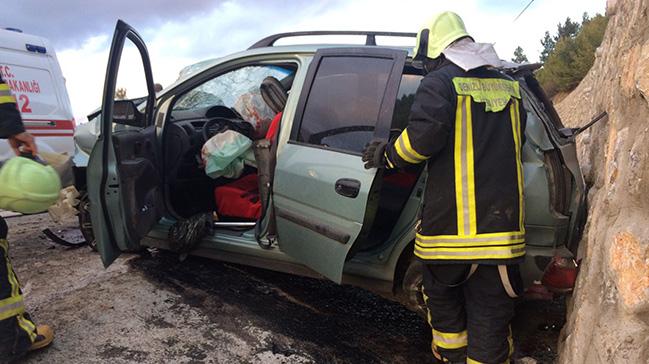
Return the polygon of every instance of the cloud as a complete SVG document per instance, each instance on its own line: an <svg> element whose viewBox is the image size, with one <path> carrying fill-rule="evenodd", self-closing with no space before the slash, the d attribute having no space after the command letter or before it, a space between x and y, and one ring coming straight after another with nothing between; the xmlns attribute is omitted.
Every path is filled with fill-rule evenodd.
<svg viewBox="0 0 649 364"><path fill-rule="evenodd" d="M234 1L212 0L149 0L145 1L121 0L100 1L96 0L56 0L52 1L32 0L3 0L3 9L0 15L0 26L20 28L27 33L48 37L58 49L66 48L81 47L88 38L112 32L117 19L122 19L143 29L160 27L170 22L182 22L210 12L221 5L234 4ZM286 4L303 5L306 1L287 2L279 0L260 1L243 1L235 2L249 9L274 6L279 9ZM262 17L256 20L260 22L266 20ZM219 20L228 23L228 19Z"/></svg>

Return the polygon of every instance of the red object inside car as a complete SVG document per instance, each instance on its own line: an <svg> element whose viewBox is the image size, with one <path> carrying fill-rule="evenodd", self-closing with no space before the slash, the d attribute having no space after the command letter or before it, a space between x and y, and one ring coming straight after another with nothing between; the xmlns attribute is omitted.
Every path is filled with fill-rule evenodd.
<svg viewBox="0 0 649 364"><path fill-rule="evenodd" d="M273 142L275 141L276 136L280 121L282 117L282 112L278 112L271 122L265 138Z"/></svg>
<svg viewBox="0 0 649 364"><path fill-rule="evenodd" d="M217 209L219 215L229 217L240 218L250 220L258 220L261 214L261 202L259 196L257 175L253 173L245 176L228 184L221 186L215 188L215 197Z"/></svg>

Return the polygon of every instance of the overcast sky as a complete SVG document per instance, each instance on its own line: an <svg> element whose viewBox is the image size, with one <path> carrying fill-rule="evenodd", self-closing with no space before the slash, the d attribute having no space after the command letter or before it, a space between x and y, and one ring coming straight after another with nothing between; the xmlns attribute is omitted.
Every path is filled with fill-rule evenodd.
<svg viewBox="0 0 649 364"><path fill-rule="evenodd" d="M95 1L81 0L4 0L0 20L0 27L18 27L26 33L42 36L53 42L63 71L77 122L85 122L85 115L100 105L110 41L116 20L123 19L139 31L146 42L151 56L155 81L167 86L174 81L183 67L206 59L220 57L246 48L257 40L274 33L301 30L382 30L416 32L425 20L441 10L453 10L463 17L469 31L477 41L494 43L502 59L510 59L516 46L521 45L531 61L536 61L541 50L540 39L546 30L555 31L556 25L567 17L579 20L585 11L591 14L604 12L605 0L535 0L526 12L514 23L515 16L528 4L530 0L455 0L451 1L415 0L386 1L382 0L294 0L290 1L270 0L150 0L146 1L128 0Z"/></svg>

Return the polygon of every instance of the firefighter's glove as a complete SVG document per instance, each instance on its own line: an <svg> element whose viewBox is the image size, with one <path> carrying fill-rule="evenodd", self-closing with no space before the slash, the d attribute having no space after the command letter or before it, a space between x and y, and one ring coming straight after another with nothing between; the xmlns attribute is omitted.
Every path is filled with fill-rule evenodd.
<svg viewBox="0 0 649 364"><path fill-rule="evenodd" d="M362 156L362 161L365 162L365 169L378 168L383 168L385 165L385 159L384 154L387 144L387 140L383 139L376 138L367 143L364 148Z"/></svg>

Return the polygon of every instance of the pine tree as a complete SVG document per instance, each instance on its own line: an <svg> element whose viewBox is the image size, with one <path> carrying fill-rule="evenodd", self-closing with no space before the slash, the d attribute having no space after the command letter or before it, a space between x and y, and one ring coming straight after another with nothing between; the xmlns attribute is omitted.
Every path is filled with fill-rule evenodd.
<svg viewBox="0 0 649 364"><path fill-rule="evenodd" d="M548 31L546 31L543 39L541 39L541 43L543 47L543 48L542 52L541 50L540 61L545 63L548 57L553 51L556 45L556 43L554 39L550 34Z"/></svg>
<svg viewBox="0 0 649 364"><path fill-rule="evenodd" d="M523 47L518 46L515 50L514 52L514 56L511 60L515 63L521 64L525 63L529 63L529 61L522 48Z"/></svg>
<svg viewBox="0 0 649 364"><path fill-rule="evenodd" d="M607 24L608 18L601 15L597 15L591 18L589 16L585 22L576 26L568 19L563 27L559 27L559 32L562 36L557 35L553 49L547 56L544 66L537 74L537 78L547 93L551 96L559 92L569 91L575 88L585 76L594 63L595 57L595 51L602 41ZM577 29L577 33L573 35L573 29ZM545 40L549 37L547 31Z"/></svg>
<svg viewBox="0 0 649 364"><path fill-rule="evenodd" d="M566 37L573 38L579 33L580 27L580 23L574 22L568 17L563 25L561 23L557 25L557 34L555 37L555 42L559 41L562 38Z"/></svg>

